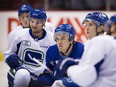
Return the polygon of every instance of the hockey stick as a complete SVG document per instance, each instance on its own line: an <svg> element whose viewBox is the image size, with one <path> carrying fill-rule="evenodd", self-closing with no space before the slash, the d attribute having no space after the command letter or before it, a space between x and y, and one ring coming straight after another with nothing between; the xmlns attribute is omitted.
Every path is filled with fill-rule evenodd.
<svg viewBox="0 0 116 87"><path fill-rule="evenodd" d="M34 57L32 59L32 56L28 53L29 58L38 64L43 67L51 73L53 73L48 67L39 61Z"/></svg>

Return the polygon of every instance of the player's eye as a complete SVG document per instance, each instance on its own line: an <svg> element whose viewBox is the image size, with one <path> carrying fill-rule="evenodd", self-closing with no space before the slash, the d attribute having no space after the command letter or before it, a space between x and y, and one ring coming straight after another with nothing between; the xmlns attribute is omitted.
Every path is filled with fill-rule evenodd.
<svg viewBox="0 0 116 87"><path fill-rule="evenodd" d="M93 26L93 24L91 23L89 23L88 26Z"/></svg>
<svg viewBox="0 0 116 87"><path fill-rule="evenodd" d="M21 16L21 19L24 19L24 16Z"/></svg>
<svg viewBox="0 0 116 87"><path fill-rule="evenodd" d="M59 40L56 36L55 41L57 42Z"/></svg>
<svg viewBox="0 0 116 87"><path fill-rule="evenodd" d="M31 23L34 23L33 19L32 21L31 19Z"/></svg>
<svg viewBox="0 0 116 87"><path fill-rule="evenodd" d="M26 18L29 18L29 15L27 15Z"/></svg>
<svg viewBox="0 0 116 87"><path fill-rule="evenodd" d="M67 38L64 36L62 36L61 40L65 40Z"/></svg>
<svg viewBox="0 0 116 87"><path fill-rule="evenodd" d="M42 24L43 21L42 20L38 20L36 24Z"/></svg>
<svg viewBox="0 0 116 87"><path fill-rule="evenodd" d="M88 27L94 26L94 24L92 23L85 23L84 26L85 28Z"/></svg>
<svg viewBox="0 0 116 87"><path fill-rule="evenodd" d="M36 24L41 24L40 20L39 22L38 20Z"/></svg>

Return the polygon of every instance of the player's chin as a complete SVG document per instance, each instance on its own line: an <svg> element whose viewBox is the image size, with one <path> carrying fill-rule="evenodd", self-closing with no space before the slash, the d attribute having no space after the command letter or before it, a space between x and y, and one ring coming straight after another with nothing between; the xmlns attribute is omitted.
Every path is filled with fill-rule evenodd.
<svg viewBox="0 0 116 87"><path fill-rule="evenodd" d="M22 25L25 27L29 27L29 24L25 23L27 24Z"/></svg>
<svg viewBox="0 0 116 87"><path fill-rule="evenodd" d="M36 28L32 28L33 31L38 31L38 29Z"/></svg>
<svg viewBox="0 0 116 87"><path fill-rule="evenodd" d="M63 48L62 47L58 47L60 52L63 52Z"/></svg>
<svg viewBox="0 0 116 87"><path fill-rule="evenodd" d="M93 36L89 34L87 34L88 39L89 38L92 38Z"/></svg>
<svg viewBox="0 0 116 87"><path fill-rule="evenodd" d="M64 54L67 53L63 50L58 50L62 53Z"/></svg>

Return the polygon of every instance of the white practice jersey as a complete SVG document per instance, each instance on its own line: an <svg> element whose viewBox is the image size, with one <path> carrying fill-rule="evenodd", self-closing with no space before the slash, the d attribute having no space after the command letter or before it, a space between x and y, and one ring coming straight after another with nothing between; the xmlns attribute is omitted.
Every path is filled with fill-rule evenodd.
<svg viewBox="0 0 116 87"><path fill-rule="evenodd" d="M29 57L32 56L30 57L35 58L41 62L45 64L45 56L46 52L49 47L50 46L54 44L55 44L53 37L53 33L52 33L48 31L46 32L45 30L45 34L42 36L44 37L42 37L38 39L39 38L34 38L34 36L32 34L31 29L23 29L21 30L17 33L15 34L18 34L14 36L16 37L11 38L12 41L11 42L4 54L5 58L6 58L13 53L19 54L18 55L20 58L22 62L22 66L26 68L31 72L37 75L38 75L43 72L44 68L43 70L43 67L41 67Z"/></svg>
<svg viewBox="0 0 116 87"><path fill-rule="evenodd" d="M95 37L85 43L85 49L81 60L79 64L79 66L88 65L94 66L95 70L95 71L89 73L89 69L91 68L88 68L86 72L81 71L81 73L77 74L76 73L77 72L79 71L76 69L74 69L76 70L71 72L75 72L75 73L75 77L74 75L73 77L74 73L69 72L70 70L68 72L69 76L73 78L71 79L78 84L77 80L75 79L82 79L82 78L78 78L80 77L76 75L85 75L89 78L83 79L83 83L84 82L89 81L91 81L89 85L90 86L85 86L88 87L116 87L116 39L111 36L105 35L102 35ZM95 74L97 75L95 81L94 79L94 83L91 79L92 79L92 74L94 78ZM73 66L72 67L73 69ZM72 76L71 75L72 73Z"/></svg>
<svg viewBox="0 0 116 87"><path fill-rule="evenodd" d="M8 43L10 43L10 41L13 41L11 39L12 39L17 36L18 33L17 32L19 32L20 30L22 30L22 29L29 29L29 28L23 28L23 26L21 25L12 30L11 32L8 34ZM16 33L17 33L17 34Z"/></svg>
<svg viewBox="0 0 116 87"><path fill-rule="evenodd" d="M54 33L55 28L53 26L50 22L46 22L45 25L45 29L46 31L50 31L50 32Z"/></svg>
<svg viewBox="0 0 116 87"><path fill-rule="evenodd" d="M28 28L24 28L22 27L24 26L20 25L14 29L9 33L8 38L12 39L11 38L15 37L15 35L18 35L16 33L21 30L24 29L30 29ZM53 32L54 34L54 30L55 30L51 23L50 22L46 22L45 25L45 30L48 31ZM10 39L8 39L8 40L9 40Z"/></svg>

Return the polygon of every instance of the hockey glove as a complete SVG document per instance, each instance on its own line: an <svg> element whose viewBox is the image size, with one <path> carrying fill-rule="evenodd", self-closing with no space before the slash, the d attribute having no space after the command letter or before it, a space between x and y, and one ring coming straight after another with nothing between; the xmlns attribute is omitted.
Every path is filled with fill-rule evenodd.
<svg viewBox="0 0 116 87"><path fill-rule="evenodd" d="M52 87L80 87L77 85L73 82L72 82L70 78L65 78L67 77L63 78L59 79L61 80L57 80L53 83Z"/></svg>
<svg viewBox="0 0 116 87"><path fill-rule="evenodd" d="M21 64L20 58L19 58L17 54L14 54L10 55L6 60L7 65L8 64L10 68L16 68L20 66Z"/></svg>
<svg viewBox="0 0 116 87"><path fill-rule="evenodd" d="M65 87L63 84L62 80L55 80L55 82L53 83L51 87Z"/></svg>
<svg viewBox="0 0 116 87"><path fill-rule="evenodd" d="M58 80L58 78L62 78L67 76L66 73L66 72L68 68L69 67L73 65L77 64L77 62L75 62L73 58L67 58L63 59L59 60L59 61L56 67L55 72L55 76Z"/></svg>

